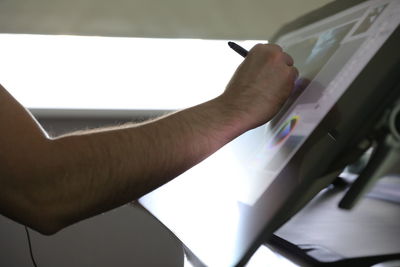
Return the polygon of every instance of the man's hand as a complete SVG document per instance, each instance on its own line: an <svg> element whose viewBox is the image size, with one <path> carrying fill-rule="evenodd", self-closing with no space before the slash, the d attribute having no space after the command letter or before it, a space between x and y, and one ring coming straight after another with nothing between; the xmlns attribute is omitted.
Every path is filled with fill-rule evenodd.
<svg viewBox="0 0 400 267"><path fill-rule="evenodd" d="M268 44L258 44L250 50L247 57L238 68L227 87L225 92L220 96L220 101L234 111L237 111L237 115L243 119L244 127L248 129L256 127L270 120L284 103L290 94L294 86L294 82L298 75L298 71L293 65L293 59L287 54L278 45Z"/></svg>

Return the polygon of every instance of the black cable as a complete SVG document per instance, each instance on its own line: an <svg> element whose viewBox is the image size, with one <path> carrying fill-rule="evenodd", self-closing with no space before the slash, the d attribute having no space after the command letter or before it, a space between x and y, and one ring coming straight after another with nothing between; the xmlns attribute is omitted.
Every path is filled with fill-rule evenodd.
<svg viewBox="0 0 400 267"><path fill-rule="evenodd" d="M25 229L27 237L29 248L30 256L34 267L37 267L37 265L33 255L32 247L29 231L27 227L25 225Z"/></svg>

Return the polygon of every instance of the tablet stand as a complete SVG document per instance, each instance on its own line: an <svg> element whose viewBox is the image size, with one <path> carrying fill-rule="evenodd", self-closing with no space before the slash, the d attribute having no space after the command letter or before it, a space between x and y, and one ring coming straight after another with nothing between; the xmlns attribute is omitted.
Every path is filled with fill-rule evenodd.
<svg viewBox="0 0 400 267"><path fill-rule="evenodd" d="M388 175L400 174L400 104L397 104L391 111L385 120L381 131L378 131L375 141L375 147L372 155L367 165L339 203L339 207L345 209L351 209L377 181L379 179Z"/></svg>

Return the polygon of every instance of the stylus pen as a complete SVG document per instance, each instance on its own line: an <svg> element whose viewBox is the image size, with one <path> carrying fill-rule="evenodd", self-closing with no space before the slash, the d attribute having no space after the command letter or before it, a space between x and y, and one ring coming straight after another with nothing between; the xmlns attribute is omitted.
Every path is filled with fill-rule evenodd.
<svg viewBox="0 0 400 267"><path fill-rule="evenodd" d="M248 51L239 45L234 42L228 42L229 47L231 48L240 55L244 57L246 57L248 53Z"/></svg>

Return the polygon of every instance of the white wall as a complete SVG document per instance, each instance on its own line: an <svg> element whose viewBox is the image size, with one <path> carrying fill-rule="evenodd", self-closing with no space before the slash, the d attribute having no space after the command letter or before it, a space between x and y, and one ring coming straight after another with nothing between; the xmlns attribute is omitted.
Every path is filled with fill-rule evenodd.
<svg viewBox="0 0 400 267"><path fill-rule="evenodd" d="M84 35L117 36L146 37L222 39L238 39L262 40L269 39L274 32L283 24L301 15L333 1L334 0L286 0L274 1L270 0L256 1L229 0L217 1L211 0L193 1L171 0L167 1L155 0L40 0L33 1L14 0L1 0L0 5L0 32L7 33L77 34Z"/></svg>

